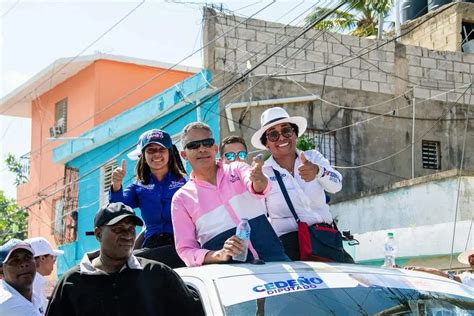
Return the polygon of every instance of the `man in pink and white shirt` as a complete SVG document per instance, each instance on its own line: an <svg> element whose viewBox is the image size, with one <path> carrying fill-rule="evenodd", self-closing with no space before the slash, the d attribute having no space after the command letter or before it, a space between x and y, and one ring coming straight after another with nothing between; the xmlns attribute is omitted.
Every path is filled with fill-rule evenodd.
<svg viewBox="0 0 474 316"><path fill-rule="evenodd" d="M251 232L247 262L257 259L268 261L285 261L289 260L285 254L279 240L265 216L265 206L262 200L272 187L262 171L263 161L255 160L250 168L246 163L236 162L229 164L223 164L215 160L218 149L208 125L201 123L190 123L183 129L182 138L183 150L180 155L191 164L193 169L189 182L176 192L172 201L172 219L175 236L175 244L177 252L187 266L198 266L203 264L232 262L231 257L240 254L243 250L243 245L240 239L235 236L236 227L242 218L248 218L251 228Z"/></svg>

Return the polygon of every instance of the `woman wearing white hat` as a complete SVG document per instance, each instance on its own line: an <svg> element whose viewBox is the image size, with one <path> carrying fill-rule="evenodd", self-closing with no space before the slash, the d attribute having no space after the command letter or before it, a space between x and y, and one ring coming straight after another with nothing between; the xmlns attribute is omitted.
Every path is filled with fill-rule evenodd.
<svg viewBox="0 0 474 316"><path fill-rule="evenodd" d="M463 252L458 256L458 261L463 264L469 265L472 271L474 268L474 248L470 249ZM463 273L459 275L459 281L464 284L474 287L474 273L470 272L463 272Z"/></svg>
<svg viewBox="0 0 474 316"><path fill-rule="evenodd" d="M147 258L162 262L174 268L185 265L175 251L173 228L171 216L171 200L175 192L186 183L185 171L176 148L172 143L171 137L167 132L157 129L152 129L145 132L140 136L135 150L126 155L131 159L138 161L136 165L136 179L123 190L122 182L126 174L126 163L123 159L121 166L113 171L112 180L112 185L109 198L110 202L121 202L133 208L139 207L146 227L137 239L136 246L145 249L134 252L136 256Z"/></svg>
<svg viewBox="0 0 474 316"><path fill-rule="evenodd" d="M308 126L305 117L295 116L291 117L283 108L275 107L263 112L261 116L261 127L251 138L252 145L259 149L268 149L272 156L264 163L263 172L272 182L272 191L266 199L267 210L272 226L282 242L288 256L293 260L299 260L298 227L279 186L273 170L277 170L281 175L282 180L297 214L301 221L311 225L317 224L328 227L333 224L333 218L329 210L325 192L336 193L342 189L342 175L331 167L328 160L316 150L310 150L303 152L296 149L297 137L302 136Z"/></svg>

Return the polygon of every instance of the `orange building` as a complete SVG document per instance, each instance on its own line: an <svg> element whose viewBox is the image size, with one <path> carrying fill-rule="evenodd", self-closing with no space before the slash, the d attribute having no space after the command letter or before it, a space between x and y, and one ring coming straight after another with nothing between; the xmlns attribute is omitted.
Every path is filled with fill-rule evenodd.
<svg viewBox="0 0 474 316"><path fill-rule="evenodd" d="M42 236L50 240L53 245L64 242L53 235L55 218L55 203L61 196L64 183L68 183L71 173L62 165L52 164L52 150L71 138L77 136L183 80L189 77L201 69L179 66L169 70L170 64L112 55L97 54L75 58L64 58L56 61L1 100L0 107L0 114L5 115L31 118L31 150L29 158L29 181L17 188L17 202L22 207L27 207L29 211L28 226L28 237ZM70 202L77 205L77 200Z"/></svg>

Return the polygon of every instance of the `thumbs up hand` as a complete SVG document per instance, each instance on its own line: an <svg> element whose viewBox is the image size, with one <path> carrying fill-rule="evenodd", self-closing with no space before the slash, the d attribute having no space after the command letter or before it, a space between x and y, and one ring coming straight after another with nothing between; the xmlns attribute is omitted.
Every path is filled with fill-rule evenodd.
<svg viewBox="0 0 474 316"><path fill-rule="evenodd" d="M121 167L114 169L112 176L112 188L113 192L115 192L119 191L122 185L122 181L126 174L126 163L125 159L122 159L121 163Z"/></svg>
<svg viewBox="0 0 474 316"><path fill-rule="evenodd" d="M305 182L309 182L315 179L319 171L319 169L318 165L314 164L310 161L306 159L304 152L301 152L300 157L301 164L298 168L298 171L300 176Z"/></svg>
<svg viewBox="0 0 474 316"><path fill-rule="evenodd" d="M252 182L253 188L255 192L260 193L264 191L268 183L268 180L263 173L262 169L264 162L262 155L257 155L257 156L253 158L253 160L250 173L250 179Z"/></svg>

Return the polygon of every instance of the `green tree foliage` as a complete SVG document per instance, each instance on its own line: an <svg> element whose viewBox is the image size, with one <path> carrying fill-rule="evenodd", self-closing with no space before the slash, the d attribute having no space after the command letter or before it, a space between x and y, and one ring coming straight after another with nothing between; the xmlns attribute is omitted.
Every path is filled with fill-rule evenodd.
<svg viewBox="0 0 474 316"><path fill-rule="evenodd" d="M332 32L348 32L349 34L354 36L365 37L377 34L378 28L378 20L381 13L384 17L384 18L388 16L395 0L348 0L346 4L339 10L337 10L315 26L316 29L320 30L324 30ZM307 23L310 23L317 20L325 14L331 11L331 9L322 7L316 7L305 19Z"/></svg>
<svg viewBox="0 0 474 316"><path fill-rule="evenodd" d="M0 190L0 244L3 244L7 241L12 238L25 239L27 236L27 223L28 213L17 205L15 200L5 197L4 192Z"/></svg>
<svg viewBox="0 0 474 316"><path fill-rule="evenodd" d="M301 135L297 140L297 146L296 144L297 149L304 151L308 150L315 149L315 143L313 138L306 134ZM264 153L263 151L263 159L266 161L271 155L269 151L265 151Z"/></svg>
<svg viewBox="0 0 474 316"><path fill-rule="evenodd" d="M304 151L308 150L315 149L315 143L313 138L306 134L304 134L298 138L296 147L300 150Z"/></svg>
<svg viewBox="0 0 474 316"><path fill-rule="evenodd" d="M23 171L23 167L19 160L12 153L8 153L5 162L9 171L15 174L15 183L14 181L15 186L18 186L26 182L27 182L28 178L24 173Z"/></svg>

